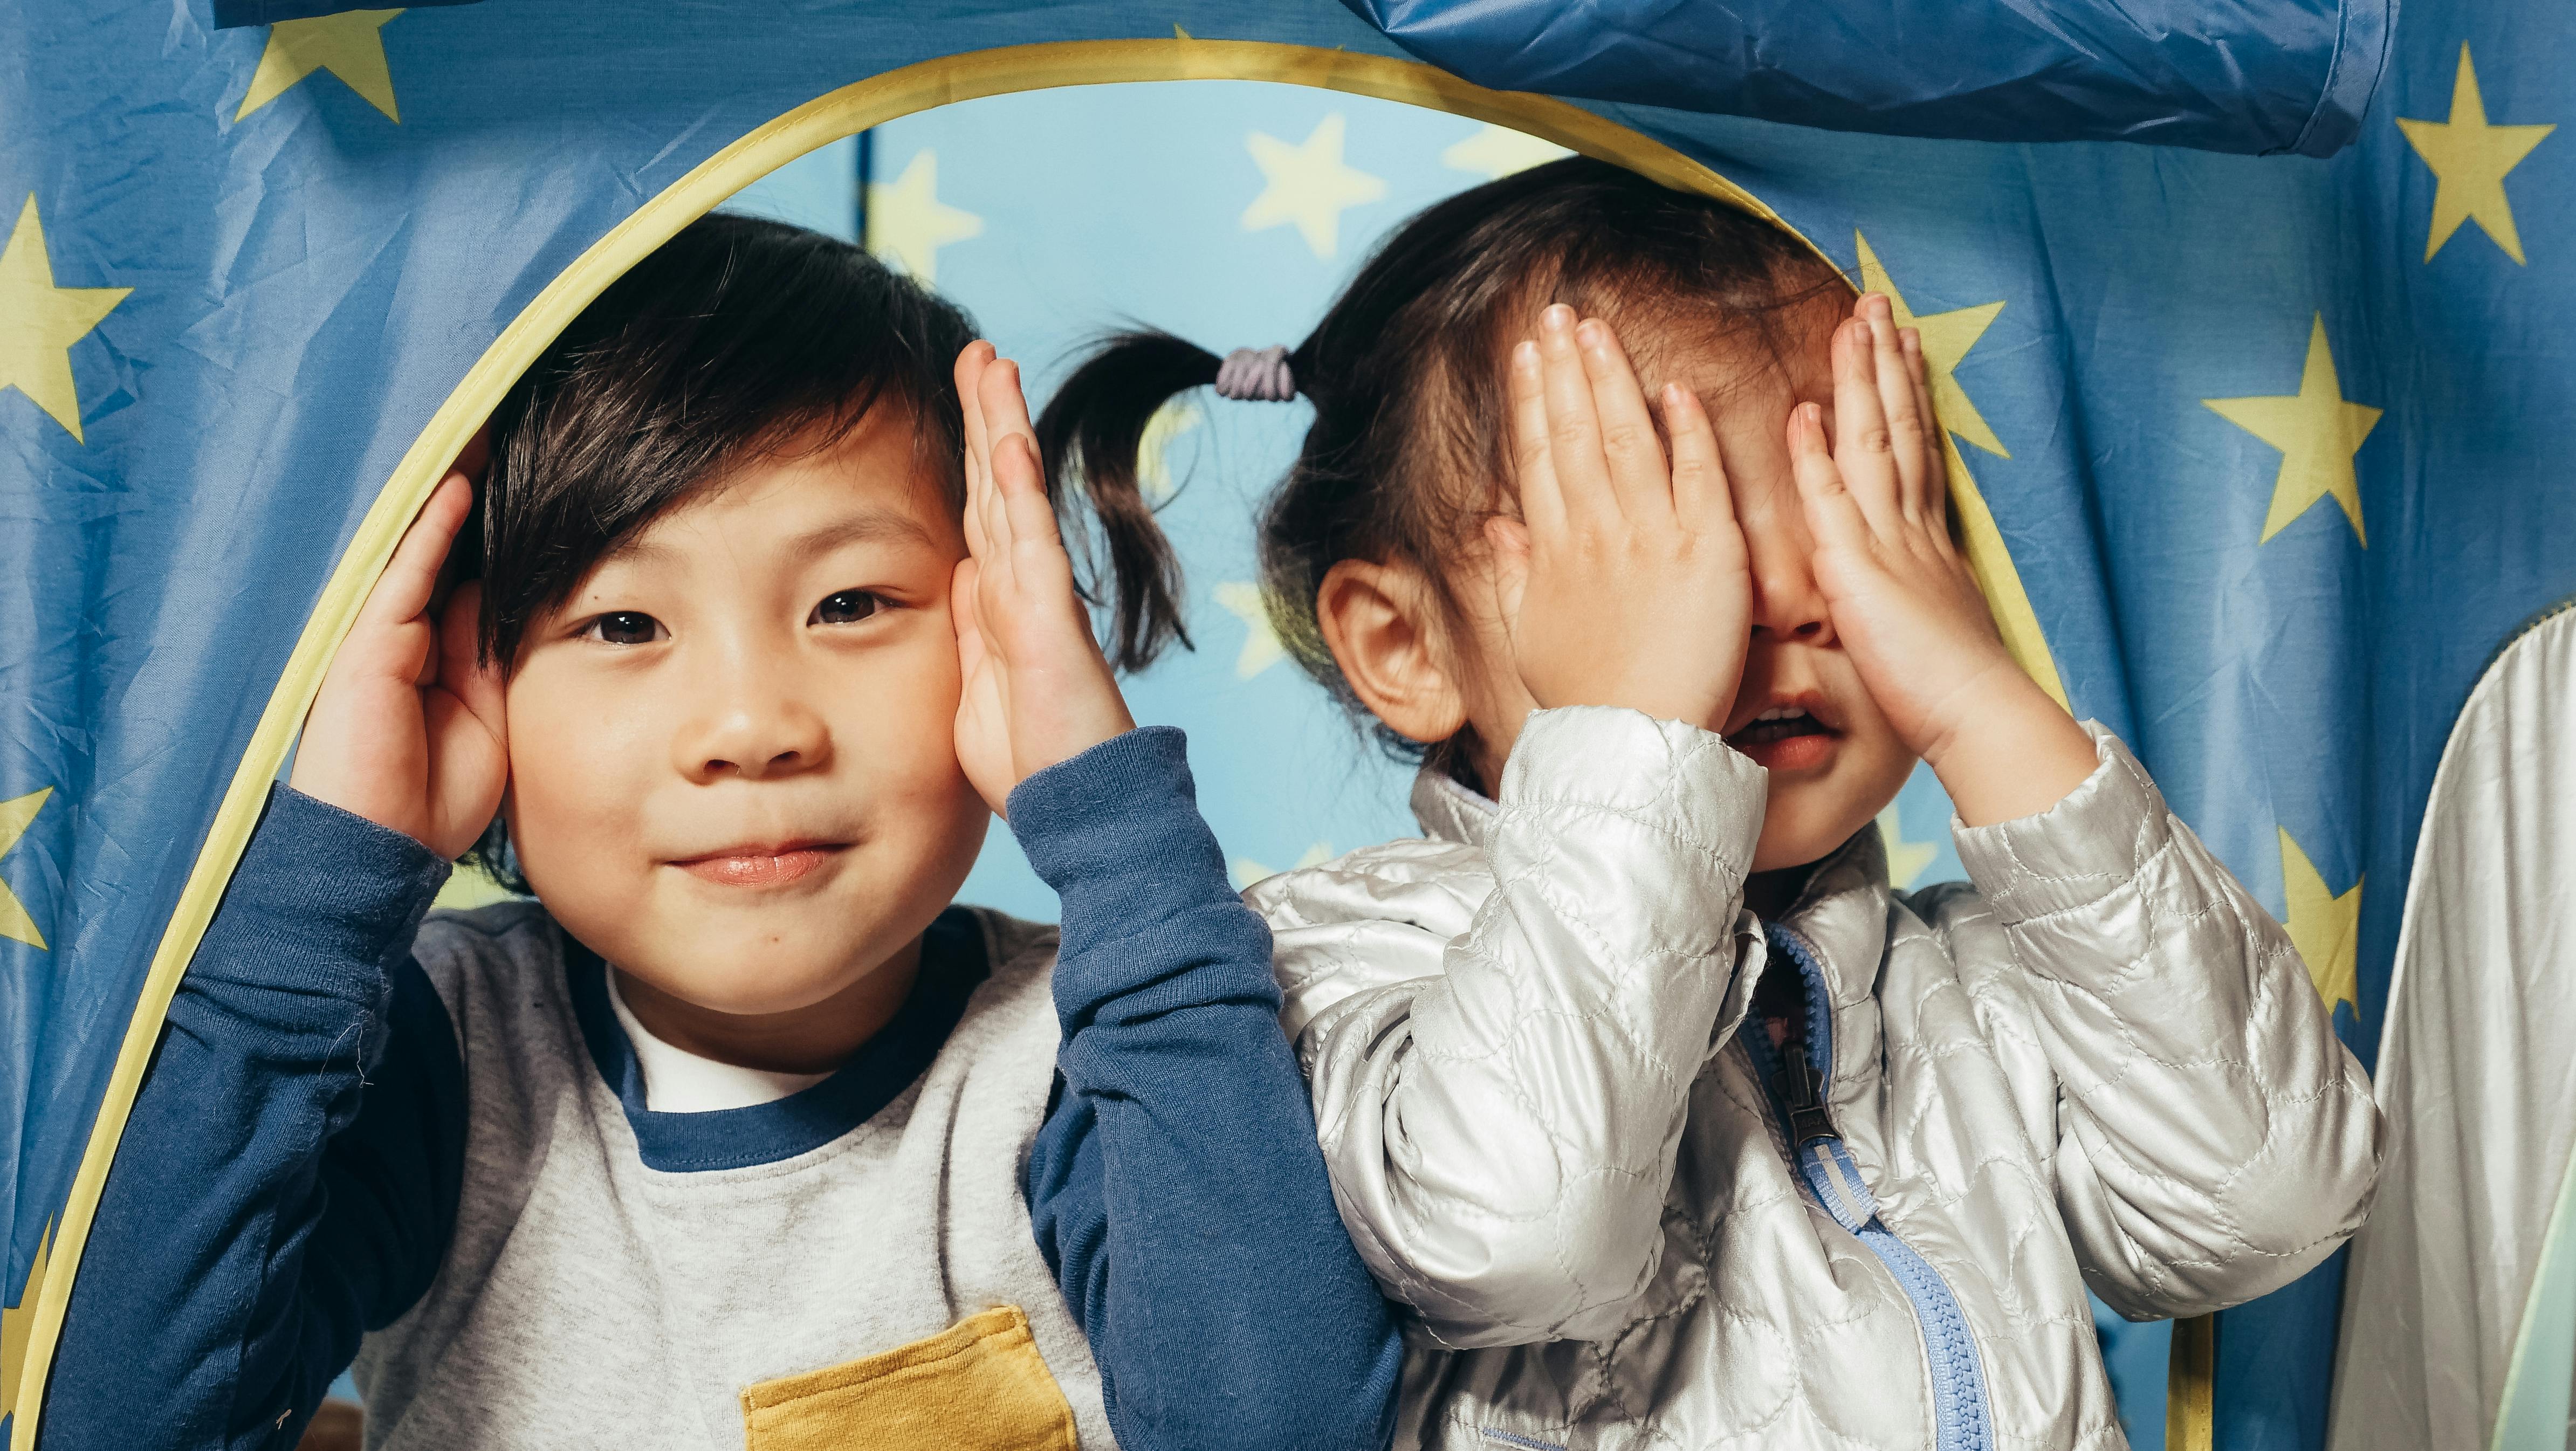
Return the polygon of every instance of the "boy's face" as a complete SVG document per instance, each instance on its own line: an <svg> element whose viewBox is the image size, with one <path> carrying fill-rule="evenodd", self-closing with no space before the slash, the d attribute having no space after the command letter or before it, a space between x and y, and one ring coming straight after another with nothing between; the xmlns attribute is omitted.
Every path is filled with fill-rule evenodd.
<svg viewBox="0 0 2576 1451"><path fill-rule="evenodd" d="M1797 318L1777 366L1750 345L1720 347L1622 331L1649 399L1672 380L1696 391L1711 416L1749 556L1753 585L1752 634L1743 678L1727 720L1700 722L1769 771L1768 804L1752 870L1765 871L1811 863L1840 846L1895 798L1916 763L1867 692L1838 640L1811 568L1812 544L1784 435L1792 409L1811 400L1824 408L1829 436L1833 415L1829 344L1833 328L1847 313L1847 294L1823 299ZM1510 641L1499 619L1470 610L1478 666L1468 682L1468 716L1481 741L1494 743L1483 775L1494 784L1521 719L1535 706L1513 671ZM1464 601L1492 596L1471 584L1457 592ZM1763 721L1772 712L1793 712L1787 720Z"/></svg>
<svg viewBox="0 0 2576 1451"><path fill-rule="evenodd" d="M669 511L600 563L563 607L533 624L507 688L510 837L526 877L564 929L636 980L702 1010L737 1015L793 1013L855 989L890 960L910 964L909 948L962 883L983 841L990 814L960 770L953 741L961 678L948 601L953 571L966 552L959 522L932 472L917 458L909 413L887 403L831 451L748 460L721 489Z"/></svg>

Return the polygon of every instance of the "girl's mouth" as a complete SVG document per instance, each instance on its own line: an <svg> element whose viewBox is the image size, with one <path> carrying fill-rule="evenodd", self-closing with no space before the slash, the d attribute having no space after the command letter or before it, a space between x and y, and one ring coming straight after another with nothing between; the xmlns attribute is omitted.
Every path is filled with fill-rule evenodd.
<svg viewBox="0 0 2576 1451"><path fill-rule="evenodd" d="M1770 771L1795 771L1823 764L1832 754L1840 734L1801 707L1783 706L1767 709L1727 738L1731 746Z"/></svg>

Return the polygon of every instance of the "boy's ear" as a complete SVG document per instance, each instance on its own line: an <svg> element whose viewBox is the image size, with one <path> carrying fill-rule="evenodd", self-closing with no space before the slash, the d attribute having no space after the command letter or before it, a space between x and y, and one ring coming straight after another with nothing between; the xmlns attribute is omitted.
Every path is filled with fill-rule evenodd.
<svg viewBox="0 0 2576 1451"><path fill-rule="evenodd" d="M1331 566L1317 591L1317 619L1325 644L1362 705L1383 724L1410 740L1432 745L1454 736L1467 722L1464 692L1446 660L1437 600L1418 572L1408 567L1347 558Z"/></svg>

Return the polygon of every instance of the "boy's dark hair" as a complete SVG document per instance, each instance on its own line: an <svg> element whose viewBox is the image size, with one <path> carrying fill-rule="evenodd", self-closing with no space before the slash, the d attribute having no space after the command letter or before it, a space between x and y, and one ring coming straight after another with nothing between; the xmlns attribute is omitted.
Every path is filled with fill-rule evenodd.
<svg viewBox="0 0 2576 1451"><path fill-rule="evenodd" d="M483 657L513 669L530 625L569 598L600 559L669 510L722 485L740 463L782 450L825 450L849 436L873 409L891 402L908 413L920 459L963 507L962 427L952 368L977 331L963 310L886 267L859 246L777 221L714 213L692 222L594 299L507 393L491 418L491 459L476 503L481 557L460 561L483 578L479 637ZM1115 555L1170 555L1150 511L1113 506L1100 525ZM525 891L499 818L470 857L507 886Z"/></svg>
<svg viewBox="0 0 2576 1451"><path fill-rule="evenodd" d="M1609 163L1571 157L1470 189L1422 211L1384 242L1287 362L1316 415L1296 462L1264 507L1259 544L1264 592L1274 630L1294 660L1358 717L1367 717L1326 647L1316 620L1317 594L1326 571L1342 559L1405 560L1420 570L1455 618L1441 563L1474 539L1492 510L1510 507L1505 351L1550 301L1614 322L1634 353L1677 334L1741 339L1770 362L1782 356L1799 305L1846 291L1840 275L1782 228L1709 196L1672 190ZM1110 338L1056 393L1036 425L1051 478L1080 480L1101 509L1142 507L1135 471L1146 423L1178 391L1215 382L1219 358L1170 334L1142 331ZM1123 598L1119 646L1149 648L1178 628L1178 568L1159 535L1137 536L1111 557ZM1420 761L1429 749L1371 721L1379 741L1400 759Z"/></svg>

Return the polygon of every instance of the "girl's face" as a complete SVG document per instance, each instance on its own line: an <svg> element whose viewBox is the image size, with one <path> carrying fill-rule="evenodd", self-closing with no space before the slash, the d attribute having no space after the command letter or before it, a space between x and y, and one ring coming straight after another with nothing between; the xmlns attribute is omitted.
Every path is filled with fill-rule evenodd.
<svg viewBox="0 0 2576 1451"><path fill-rule="evenodd" d="M916 452L907 411L887 404L833 450L751 460L720 490L671 510L597 565L566 604L532 626L507 689L510 837L526 877L564 929L620 969L648 1026L718 1049L729 1017L742 1029L837 998L862 1018L890 1013L908 988L918 936L964 881L990 817L960 770L953 740L961 681L948 594L964 545L958 517Z"/></svg>
<svg viewBox="0 0 2576 1451"><path fill-rule="evenodd" d="M1777 367L1765 355L1649 336L1629 340L1649 399L1670 379L1696 391L1712 417L1751 563L1754 625L1744 676L1727 719L1701 722L1769 771L1768 805L1752 870L1766 871L1812 863L1842 844L1892 802L1916 763L1876 706L1841 647L1809 564L1813 553L1785 439L1787 419L1799 403L1819 402L1832 429L1831 332L1846 312L1835 295L1802 313ZM1519 682L1504 622L1495 608L1490 560L1479 555L1461 561L1449 584L1466 620L1458 679L1466 723L1474 730L1478 774L1493 789L1523 719L1537 704ZM1760 722L1774 711L1799 713L1792 719Z"/></svg>

